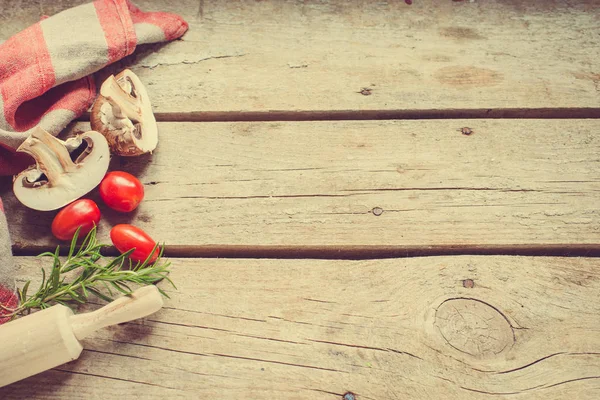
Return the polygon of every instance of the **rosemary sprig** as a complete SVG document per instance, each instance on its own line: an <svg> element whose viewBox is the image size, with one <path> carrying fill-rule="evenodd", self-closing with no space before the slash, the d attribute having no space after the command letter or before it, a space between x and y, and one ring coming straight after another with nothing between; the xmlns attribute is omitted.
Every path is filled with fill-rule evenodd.
<svg viewBox="0 0 600 400"><path fill-rule="evenodd" d="M103 256L100 251L109 245L99 244L96 237L95 227L87 235L79 247L77 246L78 236L78 231L71 242L67 257L63 261L59 255L61 246L57 246L55 253L45 252L37 257L47 257L52 259L52 267L49 274L42 267L42 281L38 290L32 295L28 294L31 281L26 282L24 286L18 290L20 305L13 309L0 306L6 313L1 317L14 317L28 314L34 309L45 309L57 303L67 306L77 303L85 303L92 294L106 301L112 301L115 292L130 296L134 289L130 288L129 284L144 285L154 284L164 279L175 286L168 276L169 272L170 262L162 262L162 248L156 262L150 263L148 258L143 262L134 263L128 258L134 249L113 258ZM72 279L68 279L68 273L75 273ZM159 287L160 291L165 297L169 296ZM155 248L150 254L154 254Z"/></svg>

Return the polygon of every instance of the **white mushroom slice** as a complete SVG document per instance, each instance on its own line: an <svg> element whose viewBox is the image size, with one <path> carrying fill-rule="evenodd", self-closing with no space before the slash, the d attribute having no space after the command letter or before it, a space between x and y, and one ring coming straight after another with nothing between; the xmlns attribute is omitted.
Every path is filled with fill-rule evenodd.
<svg viewBox="0 0 600 400"><path fill-rule="evenodd" d="M145 87L134 73L127 69L115 76L111 75L101 86L100 93L92 109L91 116L91 123L92 129L101 132L106 138L113 153L124 156L135 156L150 152L156 148L158 141L158 131L156 122Z"/></svg>
<svg viewBox="0 0 600 400"><path fill-rule="evenodd" d="M96 187L107 172L110 159L110 151L106 140L100 132L91 131L80 134L65 141L60 140L38 127L33 132L21 145L17 150L31 155L37 163L16 176L13 183L13 190L18 200L27 207L37 210L44 211L55 210L81 197ZM68 149L73 149L74 161Z"/></svg>

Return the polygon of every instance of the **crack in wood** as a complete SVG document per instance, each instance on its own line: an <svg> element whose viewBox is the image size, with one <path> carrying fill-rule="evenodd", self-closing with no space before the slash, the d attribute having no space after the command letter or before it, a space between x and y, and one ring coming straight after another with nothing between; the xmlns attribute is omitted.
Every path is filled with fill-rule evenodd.
<svg viewBox="0 0 600 400"><path fill-rule="evenodd" d="M550 388L562 385L569 383L581 381L590 380L600 379L600 376L588 376L586 377L576 378L560 382L550 385L545 386L544 389Z"/></svg>
<svg viewBox="0 0 600 400"><path fill-rule="evenodd" d="M314 302L329 304L337 304L337 302L331 301L322 300L316 299L307 298L303 298L303 300Z"/></svg>
<svg viewBox="0 0 600 400"><path fill-rule="evenodd" d="M582 381L600 379L600 376L588 376L586 377L576 378L563 381L548 385L541 384L528 388L519 391L511 392L494 392L476 389L460 386L460 388L469 391L483 394L492 395L496 395L500 396L521 394L527 392L543 390L559 386L570 383Z"/></svg>
<svg viewBox="0 0 600 400"><path fill-rule="evenodd" d="M138 359L142 360L153 361L154 360L149 358L138 356L125 354L99 350L95 349L84 349L83 352L101 353L102 354L112 355L129 358Z"/></svg>
<svg viewBox="0 0 600 400"><path fill-rule="evenodd" d="M137 384L142 385L150 386L179 391L183 392L183 390L175 387L171 387L147 382L139 381L128 379L114 377L91 373L87 372L70 370L66 369L56 368L53 370L76 375L80 375L94 377L105 379L118 381Z"/></svg>
<svg viewBox="0 0 600 400"><path fill-rule="evenodd" d="M174 307L164 306L163 309L169 309L179 311L194 313L200 314L217 316L226 318L235 319L236 319L259 322L267 322L266 320L262 319L249 318L247 317L233 316L215 313L210 313L210 312L194 310L186 309L178 307Z"/></svg>
<svg viewBox="0 0 600 400"><path fill-rule="evenodd" d="M213 56L199 57L201 58L191 60L185 59L184 60L171 63L169 62L158 62L143 64L138 64L137 66L143 68L154 69L161 66L169 66L185 64L195 64L214 59L220 59L242 57L248 55L244 53L238 54L229 54Z"/></svg>
<svg viewBox="0 0 600 400"><path fill-rule="evenodd" d="M235 334L236 336L252 338L263 340L279 342L286 343L302 345L307 345L307 343L298 342L294 341L279 339L253 335L243 334Z"/></svg>
<svg viewBox="0 0 600 400"><path fill-rule="evenodd" d="M199 325L188 324L171 322L158 320L151 319L147 319L147 321L162 324L192 328L211 330L218 331L228 332L233 333L237 333L235 332L230 330L218 328L210 327Z"/></svg>
<svg viewBox="0 0 600 400"><path fill-rule="evenodd" d="M360 345L349 344L336 342L319 340L311 339L305 339L311 342L334 345L337 346L341 346L355 348L371 350L385 352L393 352L399 354L406 355L420 360L424 360L422 358L411 353L390 348L383 348L375 347Z"/></svg>
<svg viewBox="0 0 600 400"><path fill-rule="evenodd" d="M285 362L272 360L268 360L257 358L239 356L223 354L213 353L209 353L209 355L220 357L238 359L244 360L261 362L281 365L285 365L295 367L305 368L326 371L342 373L350 373L346 371L335 369L308 365L292 363Z"/></svg>
<svg viewBox="0 0 600 400"><path fill-rule="evenodd" d="M206 353L195 352L179 350L171 348L164 347L133 342L129 342L112 339L100 338L95 338L95 340L100 340L107 341L129 345L137 346L161 350L169 352L173 352L177 353L198 356L207 357L210 355Z"/></svg>
<svg viewBox="0 0 600 400"><path fill-rule="evenodd" d="M576 353L570 352L561 352L557 353L551 354L550 355L543 357L525 365L515 368L509 370L492 372L496 374L505 374L514 372L525 369L541 362L557 356L572 356L589 355L600 356L600 353L590 352L580 352ZM491 372L493 371L485 371L487 372Z"/></svg>
<svg viewBox="0 0 600 400"><path fill-rule="evenodd" d="M326 325L315 324L306 322L289 320L284 318L273 316L269 316L269 318L285 321L286 322L298 324L305 325L315 326L327 328L339 330L342 330L343 328Z"/></svg>
<svg viewBox="0 0 600 400"><path fill-rule="evenodd" d="M343 393L338 393L324 390L320 389L307 388L303 388L306 390L318 392L328 394L334 395L340 397L341 397L345 394Z"/></svg>

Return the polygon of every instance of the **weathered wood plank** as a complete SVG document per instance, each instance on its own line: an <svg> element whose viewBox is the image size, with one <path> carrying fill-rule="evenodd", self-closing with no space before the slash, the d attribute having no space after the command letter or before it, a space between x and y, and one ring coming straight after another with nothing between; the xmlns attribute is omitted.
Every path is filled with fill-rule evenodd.
<svg viewBox="0 0 600 400"><path fill-rule="evenodd" d="M190 22L190 29L184 39L164 46L143 49L133 58L119 64L118 69L133 62L132 68L147 85L158 115L174 113L183 119L295 118L310 118L311 113L337 111L333 115L343 116L345 111L381 111L372 115L385 116L386 112L416 111L453 116L452 110L478 110L479 115L505 115L498 109L511 109L515 115L527 115L528 109L537 116L551 113L547 108L558 108L563 116L573 113L582 117L581 109L597 116L600 109L600 78L597 61L600 57L600 45L598 37L600 1L491 1L463 2L420 0L409 6L402 1L384 2L335 0L314 2L298 1L185 1L148 0L138 2L143 9L179 12ZM43 13L51 14L81 1L12 2L1 11L6 26L0 31L4 38L34 21Z"/></svg>
<svg viewBox="0 0 600 400"><path fill-rule="evenodd" d="M179 291L170 290L165 309L148 319L102 331L85 341L86 350L80 360L0 390L2 399L33 398L155 398L286 398L337 399L350 390L359 399L434 398L463 399L486 399L496 395L509 398L554 399L597 399L600 393L600 314L598 260L533 257L482 257L463 256L363 261L173 259L173 276ZM39 275L40 260L17 258L21 279Z"/></svg>
<svg viewBox="0 0 600 400"><path fill-rule="evenodd" d="M146 198L134 215L112 213L100 204L105 216L100 226L102 238L107 238L111 224L131 221L168 245L190 245L216 249L226 246L305 247L328 248L335 251L345 246L403 248L407 246L472 246L549 245L600 244L600 176L600 138L597 134L600 122L595 120L470 120L466 121L368 121L257 123L160 123L160 145L153 156L113 160L113 168L129 171L139 176L146 188ZM13 242L17 248L51 245L50 223L55 213L34 212L17 203L8 184L3 184L0 193L5 202ZM467 125L474 132L467 136L459 130ZM80 123L78 129L87 129L87 123Z"/></svg>

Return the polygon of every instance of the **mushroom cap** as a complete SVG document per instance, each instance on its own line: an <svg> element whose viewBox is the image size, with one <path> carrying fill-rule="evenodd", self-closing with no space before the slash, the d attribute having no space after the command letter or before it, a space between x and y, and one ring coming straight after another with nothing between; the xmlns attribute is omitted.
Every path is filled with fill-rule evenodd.
<svg viewBox="0 0 600 400"><path fill-rule="evenodd" d="M108 170L110 158L110 151L106 140L103 135L95 131L88 131L66 141L60 140L39 128L16 150L32 154L36 160L36 164L23 171L14 178L13 187L14 194L21 203L28 207L36 210L45 211L55 210L64 206L88 193L98 185ZM67 148L78 148L85 142L86 146L84 150L73 162ZM32 151L31 146L42 146L47 155L39 158L39 153ZM42 159L53 161L46 164ZM55 167L62 164L64 169Z"/></svg>
<svg viewBox="0 0 600 400"><path fill-rule="evenodd" d="M146 89L138 77L127 69L115 76L111 76L105 80L101 87L100 93L92 108L90 121L92 128L105 136L113 153L123 156L135 156L151 152L155 149L158 143L158 129Z"/></svg>

